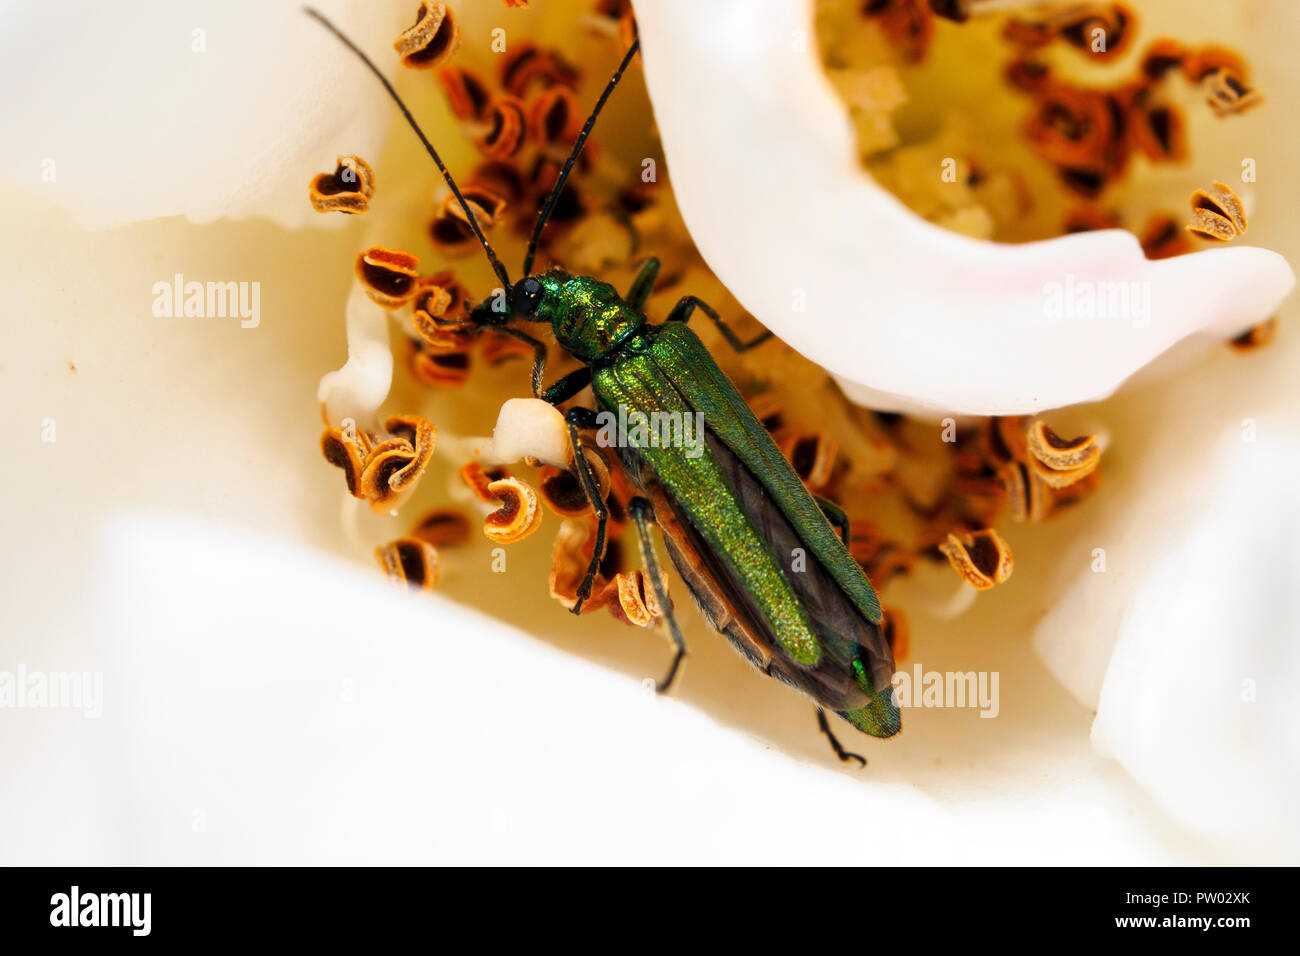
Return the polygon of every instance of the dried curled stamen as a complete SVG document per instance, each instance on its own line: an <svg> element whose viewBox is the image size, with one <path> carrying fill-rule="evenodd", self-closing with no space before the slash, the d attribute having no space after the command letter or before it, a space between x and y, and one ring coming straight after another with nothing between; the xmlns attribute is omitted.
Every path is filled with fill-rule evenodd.
<svg viewBox="0 0 1300 956"><path fill-rule="evenodd" d="M547 466L542 469L539 489L542 500L557 515L567 518L579 518L593 512L590 502L579 478L568 470Z"/></svg>
<svg viewBox="0 0 1300 956"><path fill-rule="evenodd" d="M355 263L355 273L367 294L375 303L386 309L397 309L409 301L416 291L416 277L418 273L418 258L408 253L379 247L370 247L358 256Z"/></svg>
<svg viewBox="0 0 1300 956"><path fill-rule="evenodd" d="M327 462L344 470L347 492L354 497L363 497L360 488L360 480L372 443L368 434L359 431L349 420L342 429L327 428L322 435L320 444L323 455Z"/></svg>
<svg viewBox="0 0 1300 956"><path fill-rule="evenodd" d="M527 129L523 104L516 97L502 96L493 100L489 107L488 114L489 130L476 142L479 148L486 156L499 161L509 159L519 152L525 141Z"/></svg>
<svg viewBox="0 0 1300 956"><path fill-rule="evenodd" d="M421 0L415 23L400 35L393 45L399 55L404 66L415 69L429 69L439 66L452 56L459 46L460 32L454 16L447 4L433 0Z"/></svg>
<svg viewBox="0 0 1300 956"><path fill-rule="evenodd" d="M978 446L986 461L996 467L1012 462L1028 460L1028 441L1026 433L1025 420L1023 416L988 417L980 422Z"/></svg>
<svg viewBox="0 0 1300 956"><path fill-rule="evenodd" d="M764 392L746 400L754 415L768 432L779 441L785 437L784 433L787 426L784 404L776 394L771 392Z"/></svg>
<svg viewBox="0 0 1300 956"><path fill-rule="evenodd" d="M862 14L876 22L890 45L899 51L903 58L910 62L919 62L925 57L933 38L934 25L928 0L867 0L861 7Z"/></svg>
<svg viewBox="0 0 1300 956"><path fill-rule="evenodd" d="M1093 472L1100 461L1101 449L1096 435L1087 435L1068 440L1062 438L1040 420L1033 423L1028 434L1028 446L1032 457L1031 464L1038 477L1051 488L1063 488L1075 483Z"/></svg>
<svg viewBox="0 0 1300 956"><path fill-rule="evenodd" d="M512 336L494 332L489 332L481 335L481 355L484 361L494 366L515 358L533 359L534 353L532 346Z"/></svg>
<svg viewBox="0 0 1300 956"><path fill-rule="evenodd" d="M1020 522L1036 522L1044 520L1050 512L1052 502L1051 491L1036 471L1023 461L1013 461L999 469L998 476L1006 490L1009 510L1013 519Z"/></svg>
<svg viewBox="0 0 1300 956"><path fill-rule="evenodd" d="M510 477L510 473L503 467L496 467L486 470L479 462L475 461L467 464L460 469L459 474L462 479L480 501L491 503L495 501L495 496L490 489L491 483Z"/></svg>
<svg viewBox="0 0 1300 956"><path fill-rule="evenodd" d="M643 628L650 627L662 613L657 596L644 569L639 568L633 571L618 573L607 587L613 599L608 604L611 614L616 618L630 625ZM665 576L661 581L666 590L667 581Z"/></svg>
<svg viewBox="0 0 1300 956"><path fill-rule="evenodd" d="M1184 47L1176 41L1168 39L1158 39L1148 45L1144 54L1140 68L1142 76L1147 80L1154 83L1159 81L1172 71L1182 68L1187 53Z"/></svg>
<svg viewBox="0 0 1300 956"><path fill-rule="evenodd" d="M470 518L458 509L445 507L429 511L412 529L409 535L436 547L461 545L469 541L471 534Z"/></svg>
<svg viewBox="0 0 1300 956"><path fill-rule="evenodd" d="M412 414L388 417L383 427L394 437L373 446L360 479L361 496L366 498L377 513L394 510L411 494L428 464L436 442L437 428L423 418Z"/></svg>
<svg viewBox="0 0 1300 956"><path fill-rule="evenodd" d="M576 96L571 89L561 86L554 86L533 98L528 105L528 125L535 140L542 144L563 146L567 149L580 131L582 116Z"/></svg>
<svg viewBox="0 0 1300 956"><path fill-rule="evenodd" d="M438 79L443 89L453 114L462 121L480 121L486 118L491 92L486 84L476 73L459 67L450 67L439 72Z"/></svg>
<svg viewBox="0 0 1300 956"><path fill-rule="evenodd" d="M1130 136L1133 148L1147 157L1153 162L1182 162L1188 154L1186 127L1181 112L1170 106L1158 105L1149 107L1139 101L1128 113Z"/></svg>
<svg viewBox="0 0 1300 956"><path fill-rule="evenodd" d="M390 580L403 583L416 590L433 590L437 584L440 568L438 553L435 547L426 541L411 537L397 539L375 549L376 559Z"/></svg>
<svg viewBox="0 0 1300 956"><path fill-rule="evenodd" d="M1185 228L1202 239L1222 241L1231 240L1246 230L1247 224L1244 206L1239 196L1228 185L1215 181L1209 189L1198 189L1191 196L1192 220Z"/></svg>
<svg viewBox="0 0 1300 956"><path fill-rule="evenodd" d="M507 477L491 482L488 486L489 494L502 501L502 507L484 518L484 532L490 540L500 543L513 543L531 534L540 527L542 516L537 493L530 485L515 477Z"/></svg>
<svg viewBox="0 0 1300 956"><path fill-rule="evenodd" d="M1007 580L1013 571L1013 561L1009 548L993 529L983 529L969 533L949 534L947 540L938 546L953 567L970 585L978 590L985 590Z"/></svg>
<svg viewBox="0 0 1300 956"><path fill-rule="evenodd" d="M502 89L511 96L522 99L537 88L548 89L558 86L575 88L578 78L578 71L554 51L544 49L533 43L524 42L515 46L506 54L501 66L500 79Z"/></svg>
<svg viewBox="0 0 1300 956"><path fill-rule="evenodd" d="M1265 99L1262 93L1245 85L1239 76L1228 70L1220 68L1209 73L1200 81L1206 98L1216 116L1223 117L1242 114L1262 105Z"/></svg>
<svg viewBox="0 0 1300 956"><path fill-rule="evenodd" d="M584 577L592 555L593 542L589 526L581 522L567 521L562 523L560 530L556 537L552 552L552 566L549 578L550 595L564 607L571 610L577 604L577 590ZM583 603L582 614L590 613L606 605L614 594L607 586L593 587L591 596Z"/></svg>
<svg viewBox="0 0 1300 956"><path fill-rule="evenodd" d="M1232 340L1230 344L1235 350L1246 351L1266 346L1272 343L1276 336L1277 324L1277 317L1274 316L1264 322L1250 328Z"/></svg>
<svg viewBox="0 0 1300 956"><path fill-rule="evenodd" d="M1125 51L1136 32L1134 14L1124 3L1114 3L1109 5L1093 4L1081 10L1067 10L1050 21L1057 35L1071 45L1100 59L1110 59Z"/></svg>
<svg viewBox="0 0 1300 956"><path fill-rule="evenodd" d="M410 367L413 375L420 381L428 385L441 388L462 386L468 380L472 365L471 353L462 347L449 351L430 352L422 348L415 348L410 354Z"/></svg>
<svg viewBox="0 0 1300 956"><path fill-rule="evenodd" d="M896 663L906 660L910 653L910 628L907 618L900 609L892 607L882 608L882 618L881 625L884 636L893 654Z"/></svg>
<svg viewBox="0 0 1300 956"><path fill-rule="evenodd" d="M835 477L838 453L838 443L826 433L790 435L779 446L782 452L807 487L816 494L829 487Z"/></svg>
<svg viewBox="0 0 1300 956"><path fill-rule="evenodd" d="M1175 217L1156 213L1147 222L1140 234L1140 241L1145 255L1150 259L1164 259L1184 254L1192 250L1193 246L1184 231L1181 224Z"/></svg>
<svg viewBox="0 0 1300 956"><path fill-rule="evenodd" d="M374 193L375 178L373 169L362 158L355 156L338 157L336 170L332 173L322 173L315 176L309 185L309 198L314 209L319 212L339 211L348 214L363 214L369 210L369 201Z"/></svg>

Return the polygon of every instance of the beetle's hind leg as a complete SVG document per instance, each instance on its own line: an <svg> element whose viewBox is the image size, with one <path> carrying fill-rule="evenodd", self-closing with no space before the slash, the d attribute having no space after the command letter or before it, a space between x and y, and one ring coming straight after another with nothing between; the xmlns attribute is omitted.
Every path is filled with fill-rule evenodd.
<svg viewBox="0 0 1300 956"><path fill-rule="evenodd" d="M843 762L856 759L864 768L867 764L867 760L858 754L845 750L830 728L824 709L819 706L816 710L819 730L827 739L837 757Z"/></svg>
<svg viewBox="0 0 1300 956"><path fill-rule="evenodd" d="M635 525L639 539L642 561L659 605L666 620L671 638L675 647L675 654L667 675L655 686L658 693L666 693L672 684L687 653L687 648L669 601L660 574L648 525L653 516L653 508L646 498L638 496L631 499L627 507L628 513Z"/></svg>
<svg viewBox="0 0 1300 956"><path fill-rule="evenodd" d="M836 503L818 495L813 495L814 498L824 515L831 524L839 530L844 545L848 547L850 540L850 524L847 516L843 509Z"/></svg>
<svg viewBox="0 0 1300 956"><path fill-rule="evenodd" d="M597 525L592 559L585 575L576 592L576 601L572 610L575 615L581 613L582 604L589 598L603 558L608 518L608 510L593 476L582 447L578 429L595 427L595 413L585 408L573 408L566 414L565 418L580 482L597 518Z"/></svg>
<svg viewBox="0 0 1300 956"><path fill-rule="evenodd" d="M766 330L747 342L740 339L715 310L704 301L693 295L688 295L681 299L669 314L666 321L688 322L695 309L699 308L712 320L734 351L742 353L764 343L774 335L770 330Z"/></svg>

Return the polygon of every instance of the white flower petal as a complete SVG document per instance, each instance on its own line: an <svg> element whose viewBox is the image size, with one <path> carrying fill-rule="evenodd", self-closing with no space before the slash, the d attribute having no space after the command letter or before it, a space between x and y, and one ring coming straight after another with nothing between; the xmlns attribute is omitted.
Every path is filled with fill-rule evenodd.
<svg viewBox="0 0 1300 956"><path fill-rule="evenodd" d="M1300 444L1250 444L1231 434L1219 448L1217 475L1192 524L1179 538L1164 541L1149 565L1134 570L1140 581L1126 609L1102 687L1092 739L1099 752L1119 760L1178 821L1226 843L1247 844L1289 861L1300 848L1300 829L1293 810L1300 804L1300 734L1295 733L1294 690L1300 683L1300 618L1295 611L1295 587L1300 578L1300 503L1293 484L1300 469ZM1277 433L1263 422L1264 434Z"/></svg>
<svg viewBox="0 0 1300 956"><path fill-rule="evenodd" d="M983 414L1023 413L1106 397L1136 371L1188 336L1233 334L1272 315L1295 284L1286 260L1271 251L1247 247L1224 248L1161 261L1146 261L1133 234L1112 230L1014 246L978 241L948 232L919 218L873 181L856 160L849 122L817 59L809 0L656 0L636 4L646 73L678 203L700 252L744 307L800 352L834 373L851 397L878 407ZM1135 283L1150 294L1149 316L1138 310L1102 318L1050 317L1049 288L1071 284Z"/></svg>
<svg viewBox="0 0 1300 956"><path fill-rule="evenodd" d="M0 15L0 84L10 92L0 123L0 179L58 200L90 227L108 227L155 216L184 215L195 221L263 216L287 226L343 221L314 213L305 197L311 175L331 170L339 152L375 155L392 115L381 88L352 56L293 0L243 3L142 0L126 11L115 4L70 0L54 4L8 4ZM410 20L415 4L393 0L323 0L318 4L366 50L381 52Z"/></svg>

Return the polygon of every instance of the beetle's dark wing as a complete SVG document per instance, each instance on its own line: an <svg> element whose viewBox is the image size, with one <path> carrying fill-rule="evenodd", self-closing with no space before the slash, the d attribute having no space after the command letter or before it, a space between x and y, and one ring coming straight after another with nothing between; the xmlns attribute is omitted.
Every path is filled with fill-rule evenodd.
<svg viewBox="0 0 1300 956"><path fill-rule="evenodd" d="M852 661L890 651L878 625L865 618L814 555L808 555L805 570L789 575L790 583L817 628L818 636L830 652L814 668L799 667L784 654L769 621L756 606L741 573L705 542L680 503L658 481L651 466L633 450L623 455L635 482L650 496L670 557L705 617L758 669L806 693L824 707L835 710L860 729L877 736L890 736L899 729L898 713L885 693L867 694ZM707 436L708 447L734 491L735 500L776 554L788 554L804 546L795 530L755 476L714 435Z"/></svg>

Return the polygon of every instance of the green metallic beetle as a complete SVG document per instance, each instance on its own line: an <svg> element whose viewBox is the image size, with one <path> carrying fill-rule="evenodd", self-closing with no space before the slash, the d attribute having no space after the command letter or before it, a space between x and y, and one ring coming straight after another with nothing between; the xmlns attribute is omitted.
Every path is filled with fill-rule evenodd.
<svg viewBox="0 0 1300 956"><path fill-rule="evenodd" d="M674 564L709 622L760 670L808 694L816 703L819 726L841 759L864 759L843 749L828 726L823 708L834 710L857 729L876 737L892 737L901 727L891 687L894 664L875 591L847 548L848 520L836 504L813 496L687 322L697 308L712 320L732 347L740 352L765 342L770 332L743 343L710 306L692 295L681 299L661 325L650 324L642 310L660 268L656 259L645 262L625 297L606 282L557 270L529 275L539 238L599 113L640 45L635 40L595 105L540 212L523 262L523 280L512 283L445 165L387 79L364 53L318 12L307 9L364 61L379 79L445 178L503 286L470 314L473 327L511 335L534 349L533 395L557 406L590 385L599 410L613 416L622 410L704 416L703 449L694 453L620 429L616 443L618 456L632 483L643 493L627 506L640 538L641 554L677 651L659 691L668 689L687 651L662 584L649 531L651 521L659 526ZM578 476L598 519L594 553L578 592L574 613L589 599L604 551L608 513L585 455L576 453ZM543 389L547 349L543 342L514 325L513 321L549 323L558 345L584 365ZM581 447L580 432L598 427L598 411L573 407L565 416L574 451Z"/></svg>

